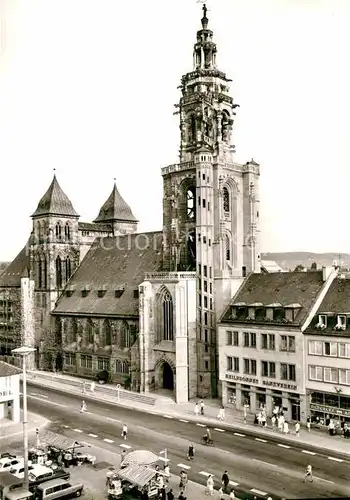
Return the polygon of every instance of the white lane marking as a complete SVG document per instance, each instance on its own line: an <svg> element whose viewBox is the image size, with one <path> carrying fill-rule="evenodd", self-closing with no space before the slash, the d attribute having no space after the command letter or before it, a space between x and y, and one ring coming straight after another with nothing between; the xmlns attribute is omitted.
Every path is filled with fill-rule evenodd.
<svg viewBox="0 0 350 500"><path fill-rule="evenodd" d="M112 444L113 442L114 444L114 441L109 439L103 439L104 442Z"/></svg>
<svg viewBox="0 0 350 500"><path fill-rule="evenodd" d="M236 482L230 480L229 483L229 485L236 487L240 484Z"/></svg>
<svg viewBox="0 0 350 500"><path fill-rule="evenodd" d="M98 436L94 434L90 434L92 433L88 434L89 436L94 438L98 438Z"/></svg>
<svg viewBox="0 0 350 500"><path fill-rule="evenodd" d="M185 423L189 423L189 421L182 419L181 419L178 421Z"/></svg>
<svg viewBox="0 0 350 500"><path fill-rule="evenodd" d="M284 444L279 443L276 445L284 448L288 448L289 450L290 446L288 445L286 445Z"/></svg>
<svg viewBox="0 0 350 500"><path fill-rule="evenodd" d="M187 470L191 468L191 467L185 464L180 463L176 465L179 467L184 469L188 469Z"/></svg>
<svg viewBox="0 0 350 500"><path fill-rule="evenodd" d="M48 400L44 399L44 401L41 397L37 397L32 395L29 395L27 396L33 399L36 399L42 402L48 403L54 405L64 408L65 408L68 406L58 403Z"/></svg>
<svg viewBox="0 0 350 500"><path fill-rule="evenodd" d="M225 432L225 430L218 428L214 428L215 431L224 432Z"/></svg>
<svg viewBox="0 0 350 500"><path fill-rule="evenodd" d="M246 437L246 435L235 432L234 435L241 437Z"/></svg>
<svg viewBox="0 0 350 500"><path fill-rule="evenodd" d="M264 496L267 495L267 492L266 492L256 489L252 488L254 489L249 490L253 493L257 493L256 494Z"/></svg>
<svg viewBox="0 0 350 500"><path fill-rule="evenodd" d="M198 423L195 425L202 427L206 427L206 425L204 424Z"/></svg>
<svg viewBox="0 0 350 500"><path fill-rule="evenodd" d="M279 467L275 464L273 464L268 462L262 461L258 459L253 459L253 461L260 463L264 465L266 465L270 467Z"/></svg>
<svg viewBox="0 0 350 500"><path fill-rule="evenodd" d="M120 444L119 446L126 449L131 449L132 447L128 445L124 444Z"/></svg>
<svg viewBox="0 0 350 500"><path fill-rule="evenodd" d="M209 473L204 471L201 471L198 473L207 477L211 475L213 475Z"/></svg>
<svg viewBox="0 0 350 500"><path fill-rule="evenodd" d="M120 423L120 421L110 417L106 417L106 419L113 422Z"/></svg>
<svg viewBox="0 0 350 500"><path fill-rule="evenodd" d="M169 419L173 419L174 417L167 415L163 415L164 417Z"/></svg>
<svg viewBox="0 0 350 500"><path fill-rule="evenodd" d="M39 396L43 398L48 399L49 396L43 394L37 393L30 393L30 395L37 396Z"/></svg>
<svg viewBox="0 0 350 500"><path fill-rule="evenodd" d="M217 448L216 449L217 451L221 453L232 453L230 451Z"/></svg>
<svg viewBox="0 0 350 500"><path fill-rule="evenodd" d="M80 433L84 432L83 431L79 429L73 429L73 431Z"/></svg>
<svg viewBox="0 0 350 500"><path fill-rule="evenodd" d="M331 456L327 457L330 461L331 460L338 462L343 462L343 459L341 459L334 457L329 457Z"/></svg>
<svg viewBox="0 0 350 500"><path fill-rule="evenodd" d="M302 450L302 454L303 453L311 455L316 455L316 452L314 452L307 450Z"/></svg>
<svg viewBox="0 0 350 500"><path fill-rule="evenodd" d="M331 484L335 484L334 482L326 479L315 476L313 476L314 478L315 479L330 483Z"/></svg>
<svg viewBox="0 0 350 500"><path fill-rule="evenodd" d="M267 440L260 438L255 438L256 441L262 442L266 443L267 441Z"/></svg>

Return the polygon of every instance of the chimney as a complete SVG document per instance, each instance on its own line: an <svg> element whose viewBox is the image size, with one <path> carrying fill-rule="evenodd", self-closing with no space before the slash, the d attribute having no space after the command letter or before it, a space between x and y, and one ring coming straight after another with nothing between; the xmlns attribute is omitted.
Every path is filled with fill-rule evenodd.
<svg viewBox="0 0 350 500"><path fill-rule="evenodd" d="M328 278L329 276L334 269L334 267L326 266L328 267L324 266L322 268L322 276L324 283Z"/></svg>

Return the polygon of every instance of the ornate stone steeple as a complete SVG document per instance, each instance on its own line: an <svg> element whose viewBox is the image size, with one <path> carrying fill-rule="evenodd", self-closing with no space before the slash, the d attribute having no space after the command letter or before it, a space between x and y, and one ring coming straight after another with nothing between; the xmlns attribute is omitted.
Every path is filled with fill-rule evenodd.
<svg viewBox="0 0 350 500"><path fill-rule="evenodd" d="M113 226L113 230L115 234L128 234L137 232L137 227L138 221L135 216L134 216L130 207L122 197L117 189L116 182L114 182L114 186L110 195L101 208L97 217L94 222L97 223L111 223Z"/></svg>

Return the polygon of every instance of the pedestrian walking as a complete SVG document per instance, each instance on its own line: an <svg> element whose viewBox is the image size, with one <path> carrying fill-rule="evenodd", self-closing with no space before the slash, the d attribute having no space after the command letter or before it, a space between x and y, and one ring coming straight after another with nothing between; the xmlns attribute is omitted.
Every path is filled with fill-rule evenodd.
<svg viewBox="0 0 350 500"><path fill-rule="evenodd" d="M200 405L200 411L202 416L204 416L204 404L203 400L201 400Z"/></svg>
<svg viewBox="0 0 350 500"><path fill-rule="evenodd" d="M184 493L182 490L179 495L178 500L186 500L186 496L185 498Z"/></svg>
<svg viewBox="0 0 350 500"><path fill-rule="evenodd" d="M180 476L180 481L179 486L180 490L184 491L186 488L188 480L187 476L187 472L185 471L181 471Z"/></svg>
<svg viewBox="0 0 350 500"><path fill-rule="evenodd" d="M168 463L164 466L164 477L166 482L169 483L170 473L170 467Z"/></svg>
<svg viewBox="0 0 350 500"><path fill-rule="evenodd" d="M128 439L127 438L128 430L128 428L126 424L123 424L122 430L122 434L121 434L124 440Z"/></svg>
<svg viewBox="0 0 350 500"><path fill-rule="evenodd" d="M198 417L200 412L200 410L198 402L195 404L194 412L196 417Z"/></svg>
<svg viewBox="0 0 350 500"><path fill-rule="evenodd" d="M272 430L275 431L276 429L276 418L274 414L271 419Z"/></svg>
<svg viewBox="0 0 350 500"><path fill-rule="evenodd" d="M166 492L164 484L163 486L160 490L160 494L159 496L160 500L166 500Z"/></svg>
<svg viewBox="0 0 350 500"><path fill-rule="evenodd" d="M194 454L195 452L194 447L192 443L189 444L188 453L188 460L190 460L190 461L194 459Z"/></svg>
<svg viewBox="0 0 350 500"><path fill-rule="evenodd" d="M169 492L168 490L167 496L167 500L174 500L175 496L174 498L173 490L171 488Z"/></svg>
<svg viewBox="0 0 350 500"><path fill-rule="evenodd" d="M214 492L214 480L212 475L209 475L207 480L206 489L206 493L209 495L213 496Z"/></svg>
<svg viewBox="0 0 350 500"><path fill-rule="evenodd" d="M222 476L222 485L225 492L226 492L229 484L229 478L227 470L225 470Z"/></svg>
<svg viewBox="0 0 350 500"><path fill-rule="evenodd" d="M83 400L81 404L81 407L80 412L87 412L87 406L84 400Z"/></svg>
<svg viewBox="0 0 350 500"><path fill-rule="evenodd" d="M95 383L96 382L92 381L90 387L90 391L93 392L95 391Z"/></svg>
<svg viewBox="0 0 350 500"><path fill-rule="evenodd" d="M295 433L297 437L299 437L300 429L300 423L298 422L296 422L295 427Z"/></svg>
<svg viewBox="0 0 350 500"><path fill-rule="evenodd" d="M283 432L286 436L289 432L289 427L288 422L285 421L283 424Z"/></svg>
<svg viewBox="0 0 350 500"><path fill-rule="evenodd" d="M86 391L86 384L85 380L82 384L82 391L85 395Z"/></svg>
<svg viewBox="0 0 350 500"><path fill-rule="evenodd" d="M306 427L307 427L308 432L310 432L311 428L311 418L309 417L307 417Z"/></svg>
<svg viewBox="0 0 350 500"><path fill-rule="evenodd" d="M312 466L310 465L309 464L306 468L304 479L304 482L313 482L313 477Z"/></svg>
<svg viewBox="0 0 350 500"><path fill-rule="evenodd" d="M219 411L219 412L217 416L218 419L222 421L225 420L225 409L222 407Z"/></svg>

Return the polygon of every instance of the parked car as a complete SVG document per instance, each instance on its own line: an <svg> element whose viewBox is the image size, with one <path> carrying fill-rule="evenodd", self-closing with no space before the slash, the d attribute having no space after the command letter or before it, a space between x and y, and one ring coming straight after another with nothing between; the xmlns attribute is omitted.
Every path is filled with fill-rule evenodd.
<svg viewBox="0 0 350 500"><path fill-rule="evenodd" d="M54 470L50 468L45 466L37 465L34 470L30 471L29 476L29 488L32 492L39 485L47 481L55 479L63 479L67 480L70 479L70 473L65 471L64 469L56 469Z"/></svg>
<svg viewBox="0 0 350 500"><path fill-rule="evenodd" d="M53 479L55 480L46 481L42 484L38 485L33 493L34 497L34 500L47 500L66 499L74 497L80 497L84 488L83 484L79 483L74 483L71 481L67 481L63 479Z"/></svg>
<svg viewBox="0 0 350 500"><path fill-rule="evenodd" d="M1 458L0 459L0 471L10 471L11 467L16 465L22 462L23 464L23 458L9 455L10 456L4 456Z"/></svg>
<svg viewBox="0 0 350 500"><path fill-rule="evenodd" d="M11 466L10 471L11 473L20 479L23 479L24 477L24 461L23 459L18 462L18 463ZM33 465L30 463L28 463L28 472L30 473L35 467L35 465Z"/></svg>

